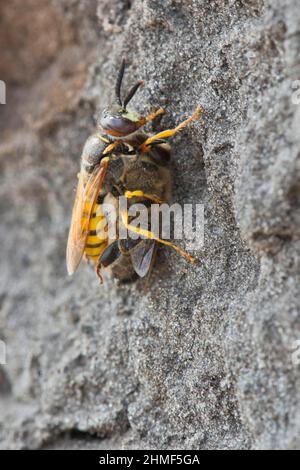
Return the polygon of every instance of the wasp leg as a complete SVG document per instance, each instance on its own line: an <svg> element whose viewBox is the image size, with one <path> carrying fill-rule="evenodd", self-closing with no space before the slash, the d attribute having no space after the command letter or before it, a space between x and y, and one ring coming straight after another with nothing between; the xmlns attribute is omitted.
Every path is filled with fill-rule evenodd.
<svg viewBox="0 0 300 470"><path fill-rule="evenodd" d="M154 195L149 195L140 190L137 190L133 191L125 191L125 193L124 194L127 199L130 199L134 197L143 197L146 199L148 199L156 203L161 204L163 201Z"/></svg>
<svg viewBox="0 0 300 470"><path fill-rule="evenodd" d="M192 256L188 253L176 245L166 240L162 239L158 237L152 232L139 227L132 226L128 221L128 213L125 209L120 211L123 225L130 231L138 234L146 238L155 240L160 243L164 244L171 247L193 264L197 264L197 259Z"/></svg>
<svg viewBox="0 0 300 470"><path fill-rule="evenodd" d="M158 110L154 112L149 114L149 115L145 117L145 121L148 122L152 121L153 120L160 115L161 115L165 113L165 109L163 108L159 108Z"/></svg>
<svg viewBox="0 0 300 470"><path fill-rule="evenodd" d="M104 280L103 282L103 278L101 272L101 266L102 268L100 261L99 263L99 259L96 266L96 273L100 281L100 284L103 284Z"/></svg>
<svg viewBox="0 0 300 470"><path fill-rule="evenodd" d="M140 147L141 152L150 152L152 144L156 145L156 141L170 137L174 136L175 134L179 132L183 129L192 121L198 118L200 114L203 110L200 106L198 106L192 116L191 116L173 129L169 129L161 132L146 139L145 141Z"/></svg>
<svg viewBox="0 0 300 470"><path fill-rule="evenodd" d="M165 111L163 108L159 108L158 110L154 112L149 114L148 116L144 117L143 117L138 121L139 127L140 127L153 120L157 117L165 113Z"/></svg>
<svg viewBox="0 0 300 470"><path fill-rule="evenodd" d="M103 151L102 155L107 155L107 154L112 152L121 142L121 140L117 140L107 146L105 150Z"/></svg>

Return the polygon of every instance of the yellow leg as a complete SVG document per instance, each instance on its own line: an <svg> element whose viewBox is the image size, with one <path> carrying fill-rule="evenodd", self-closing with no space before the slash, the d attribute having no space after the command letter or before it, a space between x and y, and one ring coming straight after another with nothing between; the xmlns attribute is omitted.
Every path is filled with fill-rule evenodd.
<svg viewBox="0 0 300 470"><path fill-rule="evenodd" d="M107 148L103 151L102 155L105 155L109 153L115 149L120 143L121 141L119 140L117 140L115 141L106 147Z"/></svg>
<svg viewBox="0 0 300 470"><path fill-rule="evenodd" d="M165 113L165 109L163 108L159 108L158 110L150 114L145 118L146 122L149 122L153 120L160 115L164 114Z"/></svg>
<svg viewBox="0 0 300 470"><path fill-rule="evenodd" d="M112 142L110 140L99 133L98 134L98 135L100 139L101 140L106 143L108 143L108 144Z"/></svg>
<svg viewBox="0 0 300 470"><path fill-rule="evenodd" d="M125 194L124 194L126 198L130 199L134 197L143 197L146 199L148 199L156 203L161 204L163 201L154 195L149 195L140 190L137 190L133 191L126 191Z"/></svg>
<svg viewBox="0 0 300 470"><path fill-rule="evenodd" d="M166 130L159 133L155 135L150 137L140 146L140 150L143 152L147 152L151 150L151 144L156 141L162 139L163 139L174 136L175 134L179 132L183 129L192 121L198 118L200 114L203 110L200 106L198 106L192 116L191 116L173 129Z"/></svg>
<svg viewBox="0 0 300 470"><path fill-rule="evenodd" d="M149 239L153 239L160 243L164 244L171 247L193 264L195 264L199 261L179 247L172 243L166 240L161 239L157 237L150 231L143 229L139 227L135 227L129 224L128 219L128 214L126 210L122 211L121 210L121 215L122 221L124 225L127 229L128 230L143 236Z"/></svg>
<svg viewBox="0 0 300 470"><path fill-rule="evenodd" d="M160 115L164 114L165 112L166 111L162 108L159 108L158 110L152 113L145 117L142 117L139 121L139 127L140 127L153 120Z"/></svg>

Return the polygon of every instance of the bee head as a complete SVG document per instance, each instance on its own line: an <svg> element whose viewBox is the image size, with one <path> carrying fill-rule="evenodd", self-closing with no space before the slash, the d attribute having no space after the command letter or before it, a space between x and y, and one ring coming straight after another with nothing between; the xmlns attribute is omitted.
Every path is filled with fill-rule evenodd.
<svg viewBox="0 0 300 470"><path fill-rule="evenodd" d="M125 69L125 60L123 60L121 66L118 76L115 91L116 93L117 103L109 108L104 110L99 121L99 125L106 134L117 137L124 137L135 132L140 127L145 123L146 120L133 111L126 109L127 105L143 82L144 81L138 81L130 90L124 100L121 99L121 85Z"/></svg>

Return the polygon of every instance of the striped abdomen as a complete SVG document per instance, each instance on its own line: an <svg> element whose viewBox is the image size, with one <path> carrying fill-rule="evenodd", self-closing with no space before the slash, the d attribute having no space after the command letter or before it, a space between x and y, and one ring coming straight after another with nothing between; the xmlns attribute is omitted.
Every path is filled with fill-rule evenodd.
<svg viewBox="0 0 300 470"><path fill-rule="evenodd" d="M93 207L92 214L89 223L89 230L87 238L84 252L87 258L95 262L98 262L99 257L107 246L108 242L106 235L107 228L107 224L106 219L102 211L100 204L95 203Z"/></svg>

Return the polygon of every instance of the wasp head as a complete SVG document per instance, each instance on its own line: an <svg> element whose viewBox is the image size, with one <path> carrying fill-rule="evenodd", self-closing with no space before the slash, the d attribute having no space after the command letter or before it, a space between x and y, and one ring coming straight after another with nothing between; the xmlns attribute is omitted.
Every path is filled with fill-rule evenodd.
<svg viewBox="0 0 300 470"><path fill-rule="evenodd" d="M124 137L135 132L140 127L145 123L145 119L135 112L126 109L127 105L143 82L144 81L139 81L132 87L124 100L121 97L121 85L125 69L125 60L123 60L118 76L115 91L116 93L117 103L104 110L99 120L99 125L106 134L116 137Z"/></svg>

